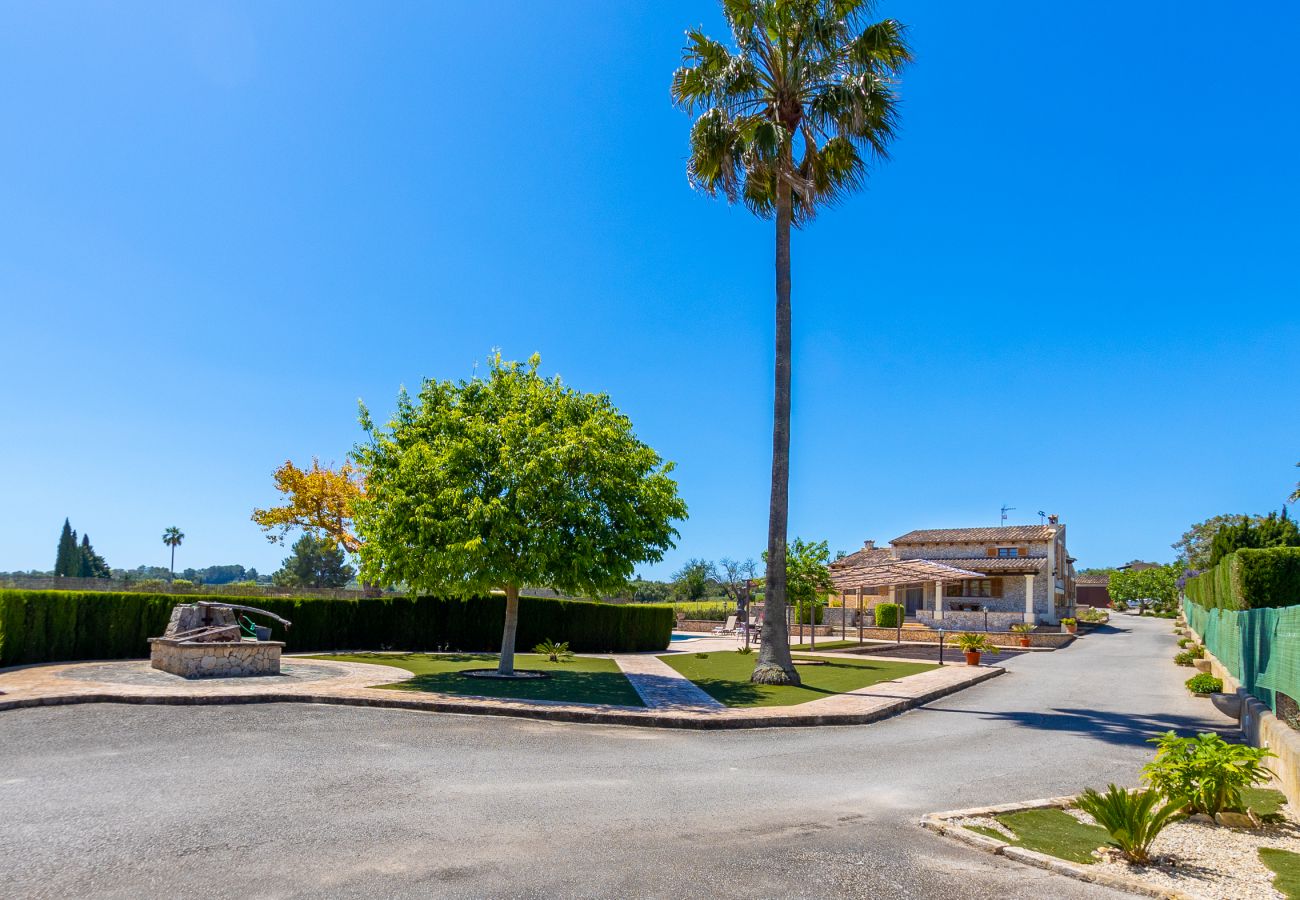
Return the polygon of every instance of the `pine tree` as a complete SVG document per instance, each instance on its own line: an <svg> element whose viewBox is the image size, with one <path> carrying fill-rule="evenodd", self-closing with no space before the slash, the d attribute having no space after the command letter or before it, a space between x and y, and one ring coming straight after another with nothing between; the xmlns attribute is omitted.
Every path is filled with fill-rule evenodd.
<svg viewBox="0 0 1300 900"><path fill-rule="evenodd" d="M58 544L54 572L55 576L76 576L80 568L80 555L75 532L70 526L70 521L66 518Z"/></svg>

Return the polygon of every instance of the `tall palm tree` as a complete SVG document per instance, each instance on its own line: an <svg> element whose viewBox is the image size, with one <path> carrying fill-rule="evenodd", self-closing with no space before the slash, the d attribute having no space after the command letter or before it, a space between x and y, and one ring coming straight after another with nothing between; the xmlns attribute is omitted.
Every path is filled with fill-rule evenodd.
<svg viewBox="0 0 1300 900"><path fill-rule="evenodd" d="M171 579L174 580L174 561L176 548L181 545L185 537L178 527L172 526L166 529L162 536L163 543L171 548Z"/></svg>
<svg viewBox="0 0 1300 900"><path fill-rule="evenodd" d="M785 629L791 373L790 228L810 222L820 207L838 201L863 184L869 160L885 158L898 121L897 76L912 58L901 23L889 18L870 23L873 0L721 0L732 38L730 47L693 29L672 82L673 102L695 117L687 172L693 185L712 195L723 194L730 202L743 201L753 213L776 222L776 334L773 442L763 641L752 679L761 683L798 683Z"/></svg>

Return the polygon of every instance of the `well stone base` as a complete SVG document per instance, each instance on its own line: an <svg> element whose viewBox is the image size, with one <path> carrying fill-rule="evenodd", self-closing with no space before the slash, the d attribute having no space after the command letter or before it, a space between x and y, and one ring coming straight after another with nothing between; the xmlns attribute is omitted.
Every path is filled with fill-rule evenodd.
<svg viewBox="0 0 1300 900"><path fill-rule="evenodd" d="M272 641L205 642L180 641L164 638L152 638L151 643L151 667L187 678L279 675L281 653L284 643Z"/></svg>

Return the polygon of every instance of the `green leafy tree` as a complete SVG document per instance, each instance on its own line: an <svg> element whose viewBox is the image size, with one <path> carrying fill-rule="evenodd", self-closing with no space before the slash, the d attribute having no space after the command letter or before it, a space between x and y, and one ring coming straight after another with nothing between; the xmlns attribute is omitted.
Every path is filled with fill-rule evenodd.
<svg viewBox="0 0 1300 900"><path fill-rule="evenodd" d="M702 559L690 559L673 576L674 598L680 601L697 601L705 597L716 580L716 573L712 563Z"/></svg>
<svg viewBox="0 0 1300 900"><path fill-rule="evenodd" d="M1224 514L1217 515L1189 527L1172 547L1189 569L1202 570L1209 568L1213 539L1222 526L1235 524L1242 519L1248 519L1253 522L1259 521L1262 517Z"/></svg>
<svg viewBox="0 0 1300 900"><path fill-rule="evenodd" d="M331 537L304 533L293 545L291 555L283 560L282 568L271 576L273 583L279 586L290 587L338 588L346 586L355 575L355 569L347 563L344 549Z"/></svg>
<svg viewBox="0 0 1300 900"><path fill-rule="evenodd" d="M185 537L178 527L172 526L166 529L162 536L162 542L171 549L171 560L169 572L169 577L174 580L175 550L181 545Z"/></svg>
<svg viewBox="0 0 1300 900"><path fill-rule="evenodd" d="M1225 557L1239 549L1300 546L1300 528L1290 519L1284 505L1280 514L1270 513L1265 517L1250 518L1243 515L1231 523L1222 525L1215 533L1211 545L1209 563L1211 567L1217 564Z"/></svg>
<svg viewBox="0 0 1300 900"><path fill-rule="evenodd" d="M1110 575L1108 589L1112 601L1122 605L1131 600L1139 601L1144 607L1152 606L1161 611L1172 611L1176 606L1178 597L1177 580L1183 569L1178 565L1163 565L1144 569L1132 569L1116 571Z"/></svg>
<svg viewBox="0 0 1300 900"><path fill-rule="evenodd" d="M80 555L75 531L71 528L69 519L65 518L65 522L58 542L54 572L54 576L75 577L78 573L80 566Z"/></svg>
<svg viewBox="0 0 1300 900"><path fill-rule="evenodd" d="M752 678L759 683L799 684L784 628L790 432L791 336L791 228L811 222L819 208L842 199L864 184L869 160L885 158L898 121L895 78L911 59L902 24L893 19L870 22L871 0L721 0L731 34L730 46L694 30L689 32L682 65L673 75L671 90L675 104L696 117L690 136L688 175L697 189L743 203L758 216L775 219L776 319L773 448L767 548L766 618L761 649Z"/></svg>
<svg viewBox="0 0 1300 900"><path fill-rule="evenodd" d="M379 584L405 583L410 589L471 597L499 587L506 593L506 609L499 672L512 675L520 587L529 583L593 597L623 587L638 563L659 561L678 533L671 523L687 516L668 463L634 435L630 421L602 394L582 393L537 373L541 358L535 355L526 364L503 362L498 353L490 359L487 377L458 382L426 380L416 398L400 393L397 410L386 428L377 428L363 405L360 421L370 439L353 452L366 474L366 494L355 506L364 578Z"/></svg>
<svg viewBox="0 0 1300 900"><path fill-rule="evenodd" d="M673 585L667 582L648 580L638 577L629 581L623 592L632 600L640 602L670 602L673 595Z"/></svg>
<svg viewBox="0 0 1300 900"><path fill-rule="evenodd" d="M77 561L78 567L77 576L87 578L111 578L111 570L104 558L95 552L87 534L83 534L77 555Z"/></svg>
<svg viewBox="0 0 1300 900"><path fill-rule="evenodd" d="M1300 503L1300 481L1298 481L1294 491L1289 496L1287 502L1293 504ZM1300 468L1300 461L1295 465Z"/></svg>

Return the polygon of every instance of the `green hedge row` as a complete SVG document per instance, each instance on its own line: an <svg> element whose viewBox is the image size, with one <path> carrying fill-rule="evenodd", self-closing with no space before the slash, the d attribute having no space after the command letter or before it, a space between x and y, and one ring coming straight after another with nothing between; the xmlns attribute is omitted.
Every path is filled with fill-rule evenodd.
<svg viewBox="0 0 1300 900"><path fill-rule="evenodd" d="M1282 607L1300 605L1300 547L1276 547L1260 549L1243 548L1226 557L1213 568L1189 580L1184 588L1187 598L1198 605L1210 609L1238 610Z"/></svg>
<svg viewBox="0 0 1300 900"><path fill-rule="evenodd" d="M896 628L900 626L904 618L904 608L902 604L890 603L882 603L875 606L875 623L877 627L890 628Z"/></svg>
<svg viewBox="0 0 1300 900"><path fill-rule="evenodd" d="M273 639L286 641L285 652L348 650L421 650L499 651L504 621L504 596L462 599L390 597L351 599L232 597L222 599L267 610L292 621L290 630L273 623ZM174 604L212 598L201 595L182 596L147 593L0 590L0 666L56 661L147 657L149 650L147 639L163 634ZM668 646L674 617L670 606L639 604L620 605L521 597L517 649L527 651L544 639L567 641L576 652L623 652L663 650Z"/></svg>

